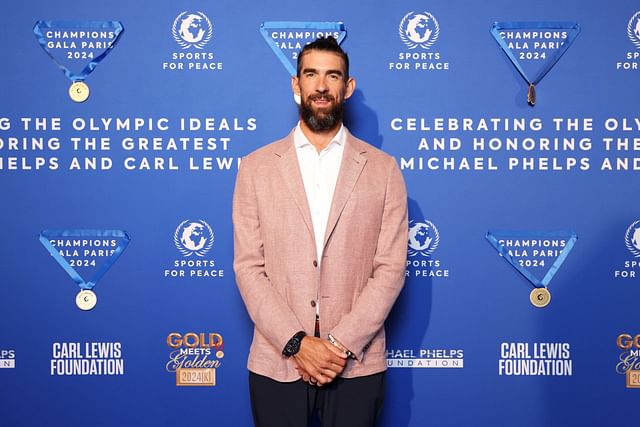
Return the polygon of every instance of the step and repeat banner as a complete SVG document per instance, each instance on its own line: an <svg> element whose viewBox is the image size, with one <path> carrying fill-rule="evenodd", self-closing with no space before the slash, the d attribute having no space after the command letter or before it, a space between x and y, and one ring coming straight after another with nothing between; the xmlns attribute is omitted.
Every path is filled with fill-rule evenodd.
<svg viewBox="0 0 640 427"><path fill-rule="evenodd" d="M408 186L410 223L405 287L387 322L388 385L381 426L553 425L602 425L632 423L640 391L640 202L636 192L640 170L640 1L536 1L322 2L140 1L83 2L35 0L3 3L0 39L2 62L0 125L0 171L3 237L0 253L0 401L3 426L69 425L251 426L246 360L253 329L234 282L231 201L237 169L244 155L287 134L297 121L297 109L289 86L299 49L319 35L333 35L348 53L358 89L347 104L347 126L356 135L396 157Z"/></svg>

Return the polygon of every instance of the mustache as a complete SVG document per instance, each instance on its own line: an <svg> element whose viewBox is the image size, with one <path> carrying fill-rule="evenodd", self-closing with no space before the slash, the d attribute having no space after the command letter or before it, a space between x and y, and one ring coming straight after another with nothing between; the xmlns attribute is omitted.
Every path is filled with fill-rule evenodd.
<svg viewBox="0 0 640 427"><path fill-rule="evenodd" d="M335 98L333 95L329 94L315 94L307 96L309 101L321 100L335 102Z"/></svg>

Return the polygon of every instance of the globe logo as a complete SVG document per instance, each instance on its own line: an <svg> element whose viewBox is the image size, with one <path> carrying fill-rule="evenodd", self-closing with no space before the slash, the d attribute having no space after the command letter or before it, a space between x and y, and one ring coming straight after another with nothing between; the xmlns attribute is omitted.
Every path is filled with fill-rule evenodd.
<svg viewBox="0 0 640 427"><path fill-rule="evenodd" d="M211 249L214 241L214 234L208 223L202 220L185 220L179 224L174 234L174 242L177 248L183 255L188 257L194 255L202 257Z"/></svg>
<svg viewBox="0 0 640 427"><path fill-rule="evenodd" d="M411 257L418 255L427 256L431 255L436 249L439 243L440 237L438 230L433 223L427 220L424 220L420 222L411 220L409 224L408 243L408 255Z"/></svg>
<svg viewBox="0 0 640 427"><path fill-rule="evenodd" d="M628 23L627 28L627 32L628 36L631 41L636 47L636 48L640 48L640 11L637 11L631 18Z"/></svg>
<svg viewBox="0 0 640 427"><path fill-rule="evenodd" d="M203 12L190 12L184 11L178 15L174 21L172 29L172 33L175 40L184 50L193 47L197 49L202 49L210 40L212 36L212 24L208 17Z"/></svg>
<svg viewBox="0 0 640 427"><path fill-rule="evenodd" d="M628 249L636 258L640 258L640 220L639 220L632 223L628 228L625 234L625 244Z"/></svg>
<svg viewBox="0 0 640 427"><path fill-rule="evenodd" d="M436 41L439 35L439 25L435 17L428 12L408 12L403 18L399 26L399 35L402 40L411 50L419 46L425 49L430 48Z"/></svg>

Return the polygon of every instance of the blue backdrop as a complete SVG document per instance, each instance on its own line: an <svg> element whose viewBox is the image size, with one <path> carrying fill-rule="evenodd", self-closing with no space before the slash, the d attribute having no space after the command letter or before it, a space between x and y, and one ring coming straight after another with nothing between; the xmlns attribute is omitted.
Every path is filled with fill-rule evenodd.
<svg viewBox="0 0 640 427"><path fill-rule="evenodd" d="M349 54L358 89L348 102L349 130L397 158L407 182L412 231L406 286L388 321L388 391L382 426L522 425L531 426L620 424L632 421L640 380L637 353L640 241L640 206L634 191L640 169L640 118L637 107L640 46L639 3L624 1L474 1L390 2L196 1L37 2L3 2L0 35L3 98L0 113L0 191L4 235L1 252L0 402L4 426L70 425L251 425L246 365L252 327L234 283L231 201L239 157L288 133L298 119L287 70L263 38L259 27L266 21L343 22L347 35L342 44ZM86 103L74 103L66 93L70 82L40 47L32 29L36 21L121 21L126 31L86 81L92 93ZM86 313L74 305L78 287L37 239L42 230L125 229L132 241L95 288L98 305ZM490 33L493 22L576 22L582 30L564 55L537 86L537 105L527 106L527 85ZM535 232L576 231L578 241L549 285L553 301L543 309L528 302L532 285L506 262L484 238L489 229ZM568 38L556 30L526 27L504 37L527 69L541 67ZM534 273L544 275L560 251L534 255L533 247L564 246L565 240L552 237L503 239L515 262L528 266L545 261ZM88 264L77 270L87 279L108 257L83 250L114 248L108 237L89 243L69 236L56 244L71 247L65 258ZM50 35L52 55L78 71L103 49L70 44L75 38L64 32ZM305 39L293 29L269 35L290 56ZM212 370L174 372L176 362L208 360L215 373L215 386L205 385ZM109 36L87 36L76 40L105 41ZM179 386L176 382L201 382L197 387ZM114 368L100 373L96 365Z"/></svg>

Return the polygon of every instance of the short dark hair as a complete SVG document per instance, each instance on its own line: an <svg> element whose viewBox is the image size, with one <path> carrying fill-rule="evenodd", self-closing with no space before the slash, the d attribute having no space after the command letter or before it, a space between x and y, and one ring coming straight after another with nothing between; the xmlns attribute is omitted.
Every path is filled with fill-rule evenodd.
<svg viewBox="0 0 640 427"><path fill-rule="evenodd" d="M349 60L348 56L340 46L337 41L333 36L330 35L326 37L321 36L314 41L304 46L300 52L297 59L297 76L300 77L303 56L308 52L312 50L326 51L336 53L342 58L345 65L345 74L344 78L346 81L349 77Z"/></svg>

